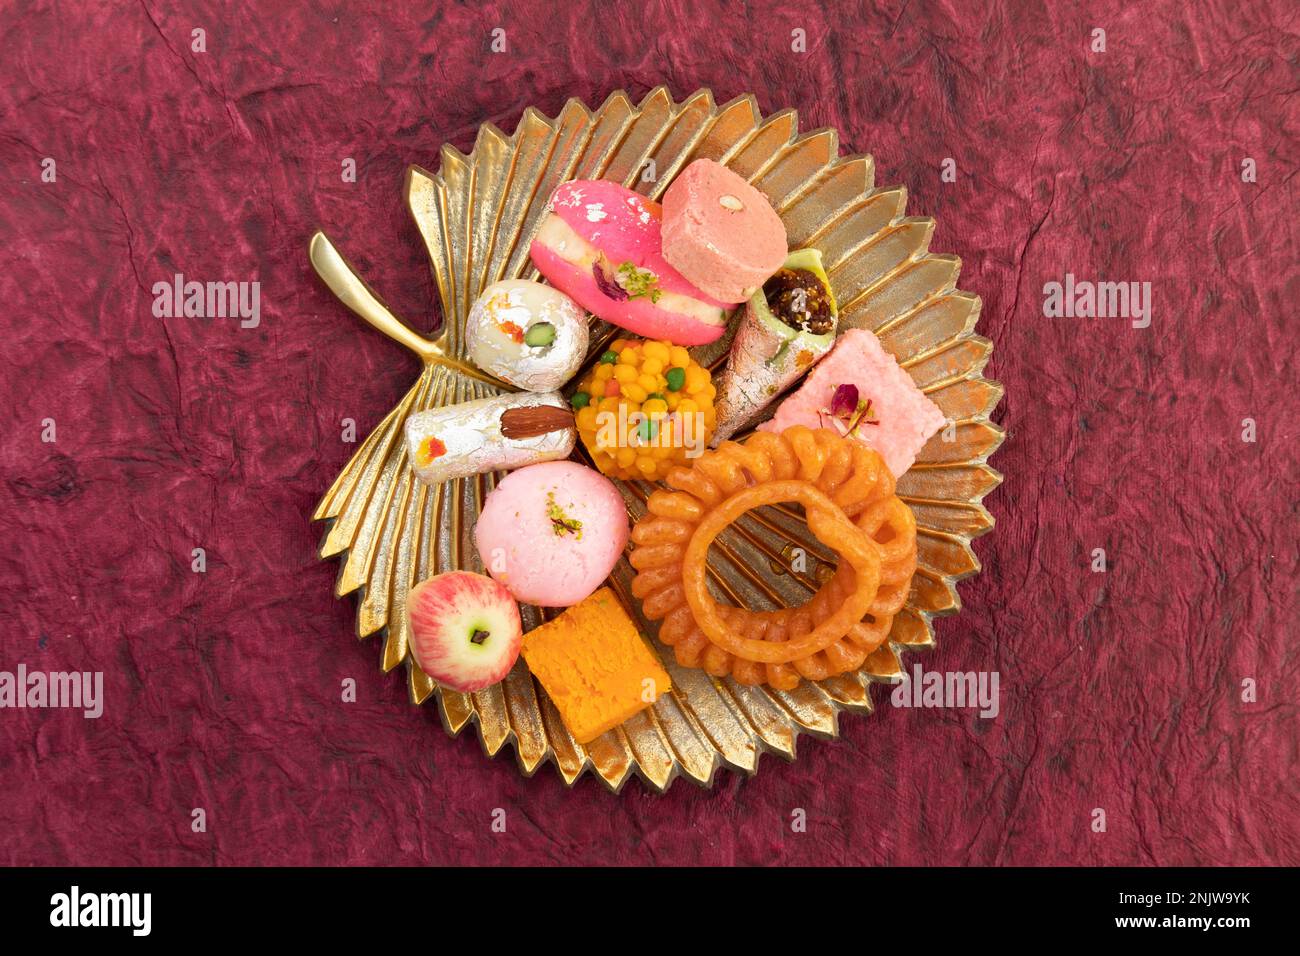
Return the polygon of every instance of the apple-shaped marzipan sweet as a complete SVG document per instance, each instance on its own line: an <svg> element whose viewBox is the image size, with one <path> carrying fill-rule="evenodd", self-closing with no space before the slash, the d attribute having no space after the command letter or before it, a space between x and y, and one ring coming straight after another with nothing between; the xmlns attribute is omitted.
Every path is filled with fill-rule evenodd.
<svg viewBox="0 0 1300 956"><path fill-rule="evenodd" d="M411 646L416 662L427 675L445 686L460 692L478 691L502 680L513 666L520 652L522 640L522 626L518 606L509 591L502 584L484 575L459 570L439 574L416 585L408 595L407 606L411 629Z"/></svg>

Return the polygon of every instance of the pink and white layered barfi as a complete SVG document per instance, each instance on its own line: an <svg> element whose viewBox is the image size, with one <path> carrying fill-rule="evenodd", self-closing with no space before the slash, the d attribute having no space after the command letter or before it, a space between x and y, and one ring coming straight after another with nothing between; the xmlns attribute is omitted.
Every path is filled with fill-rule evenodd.
<svg viewBox="0 0 1300 956"><path fill-rule="evenodd" d="M576 180L559 185L551 200L549 214L543 219L530 246L530 260L550 283L601 319L648 338L666 339L683 346L706 344L719 338L725 330L727 304L709 297L683 277L662 255L660 231L662 212L659 204L614 182L602 180Z"/></svg>

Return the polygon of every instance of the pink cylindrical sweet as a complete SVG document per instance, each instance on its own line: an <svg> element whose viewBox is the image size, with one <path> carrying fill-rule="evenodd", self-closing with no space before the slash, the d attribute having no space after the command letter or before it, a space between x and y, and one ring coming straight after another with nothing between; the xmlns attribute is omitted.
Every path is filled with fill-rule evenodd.
<svg viewBox="0 0 1300 956"><path fill-rule="evenodd" d="M660 236L661 210L660 205L612 181L594 180L562 183L552 197L549 214L542 221L530 246L530 259L548 281L598 317L645 337L666 339L681 345L704 344L718 339L726 329L726 304L708 297L679 274L662 255Z"/></svg>
<svg viewBox="0 0 1300 956"><path fill-rule="evenodd" d="M624 500L613 484L594 470L574 462L560 461L529 466L510 473L487 498L475 528L475 542L486 571L505 586L518 601L545 607L569 607L585 599L604 582L625 548L629 532L629 520Z"/></svg>
<svg viewBox="0 0 1300 956"><path fill-rule="evenodd" d="M664 256L674 268L709 297L732 305L749 299L782 264L788 255L785 226L765 196L741 177L713 160L699 159L687 166L666 191L663 203L662 247Z"/></svg>

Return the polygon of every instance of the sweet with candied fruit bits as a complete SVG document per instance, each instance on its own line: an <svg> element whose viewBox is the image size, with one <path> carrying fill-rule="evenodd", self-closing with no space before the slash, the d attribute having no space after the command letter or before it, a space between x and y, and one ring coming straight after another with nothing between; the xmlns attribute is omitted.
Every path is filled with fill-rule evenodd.
<svg viewBox="0 0 1300 956"><path fill-rule="evenodd" d="M578 432L596 467L610 478L659 481L673 468L699 456L707 445L716 423L714 404L716 391L707 369L696 363L687 350L666 340L616 339L582 381L570 401L575 410Z"/></svg>

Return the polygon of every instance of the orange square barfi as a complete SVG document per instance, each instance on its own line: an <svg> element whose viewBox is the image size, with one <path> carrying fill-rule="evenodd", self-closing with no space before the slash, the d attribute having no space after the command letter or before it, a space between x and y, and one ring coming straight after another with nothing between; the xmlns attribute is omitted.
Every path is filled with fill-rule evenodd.
<svg viewBox="0 0 1300 956"><path fill-rule="evenodd" d="M521 654L556 706L563 720L577 742L585 744L640 712L671 687L669 677L612 591L605 586L552 621L524 635Z"/></svg>

